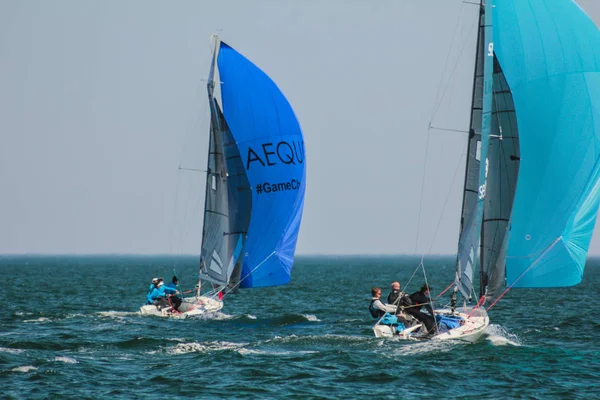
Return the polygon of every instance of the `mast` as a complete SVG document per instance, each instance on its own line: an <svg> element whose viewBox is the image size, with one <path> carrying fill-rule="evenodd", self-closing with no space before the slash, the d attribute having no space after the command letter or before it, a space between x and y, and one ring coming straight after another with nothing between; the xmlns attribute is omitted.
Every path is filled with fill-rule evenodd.
<svg viewBox="0 0 600 400"><path fill-rule="evenodd" d="M483 6L482 4L483 0L480 0L478 19L479 19L477 33L475 57L473 76L473 83L470 120L468 142L468 149L467 154L469 154L471 145L470 140L474 137L475 133L473 127L473 112L475 105L476 88L479 59L480 42L481 38L481 32L483 25L481 21L484 14ZM467 163L465 166L465 174L463 188L463 196L461 209L464 209L466 198L466 192L468 173L468 165L469 159L467 159ZM464 215L461 215L460 230L461 234L463 230L464 220Z"/></svg>
<svg viewBox="0 0 600 400"><path fill-rule="evenodd" d="M223 237L229 230L229 211L226 162L223 150L223 130L227 128L221 110L221 95L220 74L217 63L222 45L219 38L215 36L215 48L211 65L207 86L211 118L209 137L208 160L205 190L204 217L202 234L201 255L199 273L200 279L208 280L220 285L226 284L228 279L227 266L229 259L229 247Z"/></svg>
<svg viewBox="0 0 600 400"><path fill-rule="evenodd" d="M472 288L473 268L475 261L475 251L477 247L478 236L475 232L474 220L477 208L477 198L479 182L480 157L478 157L481 139L481 117L483 90L483 61L484 48L483 44L484 14L483 0L479 2L478 24L473 79L473 84L469 131L467 141L467 157L465 168L459 237L456 262L456 285L460 290L464 297L470 300Z"/></svg>
<svg viewBox="0 0 600 400"><path fill-rule="evenodd" d="M493 83L494 49L492 19L492 0L486 0L484 7L484 40L486 52L484 56L484 78L483 97L481 138L481 154L480 158L484 163L480 164L479 175L479 185L477 208L476 225L477 223L476 232L480 236L484 207L484 202L486 194L488 169L489 164L488 157L488 153L490 141L491 118L493 97ZM480 279L480 296L484 296L483 263L479 261Z"/></svg>

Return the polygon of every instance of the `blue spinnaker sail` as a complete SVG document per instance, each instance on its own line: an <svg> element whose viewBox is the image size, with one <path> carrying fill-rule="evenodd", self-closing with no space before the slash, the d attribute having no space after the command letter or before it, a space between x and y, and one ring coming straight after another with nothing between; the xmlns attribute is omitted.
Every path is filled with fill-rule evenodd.
<svg viewBox="0 0 600 400"><path fill-rule="evenodd" d="M218 64L223 114L235 142L252 195L251 206L251 215L244 247L240 287L244 288L280 285L289 282L293 263L296 244L303 209L305 186L305 157L303 137L299 123L290 105L275 83L255 65L227 44L220 42L217 64Z"/></svg>
<svg viewBox="0 0 600 400"><path fill-rule="evenodd" d="M496 56L501 66L513 96L520 139L521 157L516 191L511 218L506 260L506 284L518 287L554 287L576 285L581 281L600 200L600 80L600 32L579 6L571 0L496 0L493 17Z"/></svg>

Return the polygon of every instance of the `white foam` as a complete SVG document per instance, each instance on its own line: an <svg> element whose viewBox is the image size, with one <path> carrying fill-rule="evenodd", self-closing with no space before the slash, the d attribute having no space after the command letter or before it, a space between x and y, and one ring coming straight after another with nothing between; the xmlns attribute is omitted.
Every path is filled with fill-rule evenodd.
<svg viewBox="0 0 600 400"><path fill-rule="evenodd" d="M166 340L179 342L183 342L187 339L183 338L168 338Z"/></svg>
<svg viewBox="0 0 600 400"><path fill-rule="evenodd" d="M86 315L84 314L78 313L74 313L76 314L68 314L66 317L66 319L82 317L86 317Z"/></svg>
<svg viewBox="0 0 600 400"><path fill-rule="evenodd" d="M73 358L65 356L58 356L54 358L54 361L57 361L66 363L71 364L75 364L79 362Z"/></svg>
<svg viewBox="0 0 600 400"><path fill-rule="evenodd" d="M360 336L343 335L335 334L316 335L298 336L294 334L290 334L292 335L281 337L283 336L276 336L271 339L266 340L264 343L274 342L287 343L302 340L318 341L319 342L333 340L338 341L342 340L348 342L366 342L371 340L371 338Z"/></svg>
<svg viewBox="0 0 600 400"><path fill-rule="evenodd" d="M22 349L12 349L8 348L0 347L0 352L8 353L13 354L19 354L24 352L24 350Z"/></svg>
<svg viewBox="0 0 600 400"><path fill-rule="evenodd" d="M24 322L28 323L33 322L46 322L50 321L50 319L45 317L40 317L40 318L28 320L24 320Z"/></svg>
<svg viewBox="0 0 600 400"><path fill-rule="evenodd" d="M14 368L10 371L16 372L19 372L26 373L33 370L37 370L38 368L28 365L30 366L22 366Z"/></svg>
<svg viewBox="0 0 600 400"><path fill-rule="evenodd" d="M345 319L339 320L339 323L343 323L360 322L364 322L364 319L362 318L355 318L353 319Z"/></svg>
<svg viewBox="0 0 600 400"><path fill-rule="evenodd" d="M486 329L485 333L487 337L486 339L496 346L512 345L513 346L523 346L519 339L515 334L510 333L503 327L499 325L494 324L490 324Z"/></svg>
<svg viewBox="0 0 600 400"><path fill-rule="evenodd" d="M310 354L314 354L319 352L317 351L278 351L268 350L270 351L265 350L251 349L241 348L236 351L242 355L251 355L255 354L262 355L273 355L277 356L286 355L293 355Z"/></svg>
<svg viewBox="0 0 600 400"><path fill-rule="evenodd" d="M307 314L302 314L302 316L308 320L310 322L320 322L320 321L315 315Z"/></svg>
<svg viewBox="0 0 600 400"><path fill-rule="evenodd" d="M216 341L212 342L200 342L180 343L173 347L167 348L166 351L168 354L177 355L191 353L195 352L204 353L217 351L230 350L235 350L247 345L249 343L239 343L227 342Z"/></svg>
<svg viewBox="0 0 600 400"><path fill-rule="evenodd" d="M390 354L394 357L401 356L411 356L425 354L433 352L440 353L450 352L455 346L460 346L464 345L464 342L451 340L439 341L440 340L413 341L407 342L398 338L396 339L406 343L405 346L398 347Z"/></svg>
<svg viewBox="0 0 600 400"><path fill-rule="evenodd" d="M140 313L138 312L128 312L110 311L106 311L104 312L98 312L97 314L102 317L105 317L117 319L122 319L125 317L138 315Z"/></svg>
<svg viewBox="0 0 600 400"><path fill-rule="evenodd" d="M209 312L201 314L193 315L186 314L174 315L169 316L172 318L188 318L198 320L227 320L235 318L234 316L217 311L218 312Z"/></svg>

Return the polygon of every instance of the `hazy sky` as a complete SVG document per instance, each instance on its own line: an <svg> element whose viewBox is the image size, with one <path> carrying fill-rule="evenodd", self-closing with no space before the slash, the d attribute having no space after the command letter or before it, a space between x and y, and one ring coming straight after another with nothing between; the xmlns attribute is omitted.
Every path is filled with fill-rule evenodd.
<svg viewBox="0 0 600 400"><path fill-rule="evenodd" d="M201 237L204 173L178 171L178 166L203 169L206 165L208 114L206 83L210 61L210 34L215 33L263 69L279 86L293 106L304 131L308 173L304 214L297 249L297 254L333 254L456 253L466 141L464 134L433 130L428 135L428 125L462 130L468 127L478 8L458 0L345 0L95 1L28 1L0 0L0 253L199 253ZM600 22L600 1L582 0L578 2L596 22ZM596 231L590 253L600 254L600 235Z"/></svg>

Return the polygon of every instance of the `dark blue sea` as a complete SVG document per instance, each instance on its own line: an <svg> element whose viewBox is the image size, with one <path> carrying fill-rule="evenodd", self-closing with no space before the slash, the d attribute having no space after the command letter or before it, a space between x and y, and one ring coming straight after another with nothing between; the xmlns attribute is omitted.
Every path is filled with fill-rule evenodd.
<svg viewBox="0 0 600 400"><path fill-rule="evenodd" d="M513 289L489 312L491 324L484 338L474 344L443 342L404 342L374 338L371 329L373 322L367 310L372 286L382 286L385 297L391 281L400 280L404 286L420 261L413 257L297 257L290 284L279 287L241 290L239 294L226 296L224 310L214 318L178 320L139 315L151 278L157 275L170 279L174 266L184 288L193 288L197 271L196 257L122 256L2 256L0 262L4 285L0 295L0 397L12 399L115 398L274 398L311 399L352 398L393 399L416 398L470 398L585 399L600 398L600 260L589 260L582 283L576 287L544 290ZM455 276L452 257L426 259L427 277L435 295L447 287ZM416 290L424 281L418 272L407 291ZM443 295L438 305L443 306L449 298Z"/></svg>

